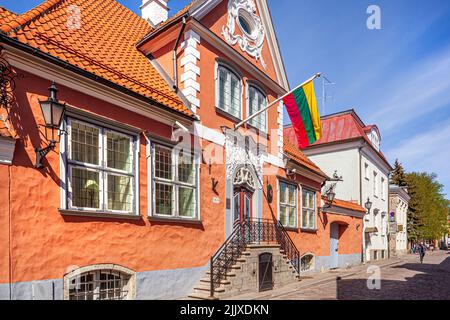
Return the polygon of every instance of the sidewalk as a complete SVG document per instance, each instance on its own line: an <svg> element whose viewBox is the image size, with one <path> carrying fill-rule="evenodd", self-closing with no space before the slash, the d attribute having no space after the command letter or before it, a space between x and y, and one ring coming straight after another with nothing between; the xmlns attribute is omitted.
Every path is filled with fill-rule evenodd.
<svg viewBox="0 0 450 320"><path fill-rule="evenodd" d="M405 258L411 255L407 255L399 258L394 258L372 262L360 265L347 269L340 269L332 270L322 273L310 273L304 276L302 280L300 281L275 290L257 293L250 293L233 297L228 300L264 300L273 299L277 297L282 296L315 286L335 281L338 279L344 279L355 275L362 272L365 272L370 265L377 266L383 268L403 263Z"/></svg>

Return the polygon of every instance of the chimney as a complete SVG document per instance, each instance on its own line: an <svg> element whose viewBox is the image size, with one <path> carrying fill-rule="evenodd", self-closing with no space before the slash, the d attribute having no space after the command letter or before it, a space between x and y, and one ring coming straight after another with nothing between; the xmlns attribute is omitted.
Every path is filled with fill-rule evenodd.
<svg viewBox="0 0 450 320"><path fill-rule="evenodd" d="M169 0L142 0L141 10L142 14L142 18L146 20L154 27L161 23L166 21L168 18L169 9L168 4Z"/></svg>

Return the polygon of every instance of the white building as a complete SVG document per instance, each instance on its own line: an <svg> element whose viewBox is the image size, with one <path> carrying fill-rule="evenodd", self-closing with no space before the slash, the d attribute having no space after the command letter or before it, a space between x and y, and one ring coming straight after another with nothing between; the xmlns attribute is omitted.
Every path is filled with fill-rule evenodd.
<svg viewBox="0 0 450 320"><path fill-rule="evenodd" d="M408 193L407 188L395 185L391 185L389 189L390 209L390 221L396 229L391 233L392 237L392 245L390 246L394 252L391 252L391 255L403 255L407 253L408 248L407 225L407 216L410 198Z"/></svg>
<svg viewBox="0 0 450 320"><path fill-rule="evenodd" d="M372 204L371 209L364 220L364 227L360 229L363 234L363 252L362 261L366 261L383 259L388 257L388 205L389 197L388 192L389 174L393 169L380 150L381 137L378 128L374 125L366 126L353 109L346 111L322 117L323 138L303 152L328 175L333 176L335 172L344 179L336 184L335 190L337 198L356 202L364 207L368 201ZM296 141L293 128L288 126L284 130L286 138L293 142Z"/></svg>

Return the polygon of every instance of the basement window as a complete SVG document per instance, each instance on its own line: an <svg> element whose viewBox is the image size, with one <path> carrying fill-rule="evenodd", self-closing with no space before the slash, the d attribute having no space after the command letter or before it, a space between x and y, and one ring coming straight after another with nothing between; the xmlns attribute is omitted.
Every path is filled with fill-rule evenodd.
<svg viewBox="0 0 450 320"><path fill-rule="evenodd" d="M305 254L301 259L301 272L305 272L314 270L314 255L310 254Z"/></svg>

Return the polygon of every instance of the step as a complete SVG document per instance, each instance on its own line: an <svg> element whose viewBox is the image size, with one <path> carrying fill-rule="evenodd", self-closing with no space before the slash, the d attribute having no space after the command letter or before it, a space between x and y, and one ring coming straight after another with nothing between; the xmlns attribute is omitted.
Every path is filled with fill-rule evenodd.
<svg viewBox="0 0 450 320"><path fill-rule="evenodd" d="M228 272L226 275L226 277L236 277L236 273L234 272ZM208 271L206 273L209 277L211 273L212 272Z"/></svg>
<svg viewBox="0 0 450 320"><path fill-rule="evenodd" d="M205 283L210 284L211 282L210 278L203 278L199 281L202 283ZM221 280L220 283L222 285L227 285L231 284L231 281L227 280Z"/></svg>
<svg viewBox="0 0 450 320"><path fill-rule="evenodd" d="M208 285L201 284L201 285L194 287L194 290L197 291L197 290L203 292L208 292L208 294L211 290L210 286ZM216 293L221 293L225 292L225 289L222 287L218 287L220 288L215 288L214 291Z"/></svg>

